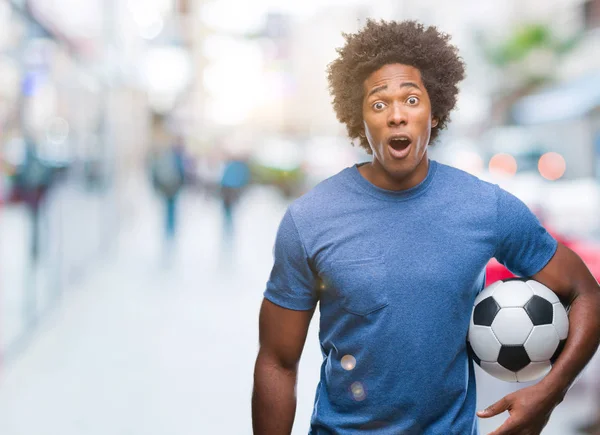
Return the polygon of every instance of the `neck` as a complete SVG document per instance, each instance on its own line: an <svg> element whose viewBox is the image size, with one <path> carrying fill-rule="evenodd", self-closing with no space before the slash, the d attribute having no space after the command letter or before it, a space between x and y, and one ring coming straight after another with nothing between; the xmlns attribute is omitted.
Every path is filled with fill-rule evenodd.
<svg viewBox="0 0 600 435"><path fill-rule="evenodd" d="M394 191L398 191L407 190L416 186L426 179L429 168L429 160L426 152L419 163L412 171L407 174L398 175L388 172L375 157L371 163L359 167L359 171L363 177L376 186L383 189Z"/></svg>

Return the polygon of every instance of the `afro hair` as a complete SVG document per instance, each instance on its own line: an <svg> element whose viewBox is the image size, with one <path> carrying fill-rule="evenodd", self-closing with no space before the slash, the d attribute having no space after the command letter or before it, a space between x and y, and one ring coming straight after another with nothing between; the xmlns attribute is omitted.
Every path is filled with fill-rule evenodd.
<svg viewBox="0 0 600 435"><path fill-rule="evenodd" d="M441 32L434 26L426 27L416 21L376 21L368 19L363 29L353 34L344 33L345 45L337 50L338 56L327 68L330 94L333 98L333 107L340 122L345 124L350 139L360 139L360 144L370 155L372 151L366 138L362 136L363 126L362 106L364 96L363 84L370 74L387 64L397 63L413 66L419 70L424 84L430 97L433 117L437 119L439 124L431 129L431 142L436 139L440 130L444 129L449 121L449 114L456 104L458 92L458 84L465 76L464 64L455 46L450 44L450 36Z"/></svg>

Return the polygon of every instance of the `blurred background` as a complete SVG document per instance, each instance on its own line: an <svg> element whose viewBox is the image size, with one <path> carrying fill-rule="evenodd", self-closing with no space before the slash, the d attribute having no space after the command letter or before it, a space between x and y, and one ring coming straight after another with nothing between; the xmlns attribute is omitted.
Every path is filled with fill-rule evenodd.
<svg viewBox="0 0 600 435"><path fill-rule="evenodd" d="M355 32L369 18L422 20L451 34L466 63L467 73L452 123L431 149L431 157L499 184L525 201L556 237L579 253L599 280L600 267L600 0L305 0L297 3L280 0L0 0L0 358L0 434L251 434L250 399L258 336L258 311L272 262L272 249L277 226L288 204L325 178L370 157L349 142L330 105L325 69L343 43L342 32ZM594 433L600 405L600 365L593 361L549 422L546 434ZM307 433L321 361L317 323L313 321L301 364L295 434ZM484 407L519 387L495 380L478 370L480 407ZM493 260L488 267L488 284L511 274ZM481 422L482 434L492 431L507 415Z"/></svg>

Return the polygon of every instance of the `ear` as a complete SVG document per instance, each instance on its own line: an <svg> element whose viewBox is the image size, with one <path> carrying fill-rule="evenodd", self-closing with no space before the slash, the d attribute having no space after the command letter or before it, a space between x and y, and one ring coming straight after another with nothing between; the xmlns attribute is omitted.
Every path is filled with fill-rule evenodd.
<svg viewBox="0 0 600 435"><path fill-rule="evenodd" d="M432 128L437 127L438 123L438 119L434 117L432 119Z"/></svg>

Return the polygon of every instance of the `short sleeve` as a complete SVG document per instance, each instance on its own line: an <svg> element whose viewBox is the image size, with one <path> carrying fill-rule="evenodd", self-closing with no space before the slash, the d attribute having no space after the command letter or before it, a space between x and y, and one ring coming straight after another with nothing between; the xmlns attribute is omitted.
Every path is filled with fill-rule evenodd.
<svg viewBox="0 0 600 435"><path fill-rule="evenodd" d="M278 230L273 251L274 262L264 295L266 299L282 307L295 310L309 310L315 307L317 302L317 279L311 268L304 245L301 239L290 210L288 209L283 217Z"/></svg>
<svg viewBox="0 0 600 435"><path fill-rule="evenodd" d="M514 274L525 277L531 276L543 269L553 256L557 248L557 242L540 223L538 219L528 207L518 198L497 186L497 245L494 257Z"/></svg>

